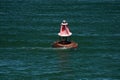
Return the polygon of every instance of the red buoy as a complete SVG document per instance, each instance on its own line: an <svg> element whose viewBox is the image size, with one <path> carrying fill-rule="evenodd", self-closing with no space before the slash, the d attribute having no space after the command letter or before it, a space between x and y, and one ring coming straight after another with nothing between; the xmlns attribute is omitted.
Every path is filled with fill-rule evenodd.
<svg viewBox="0 0 120 80"><path fill-rule="evenodd" d="M56 48L63 48L61 47L68 48L77 48L78 46L79 45L75 42L70 40L70 37L72 34L69 29L68 27L68 23L64 20L63 21L61 24L60 32L57 34L60 36L60 40L55 42L54 42L52 46Z"/></svg>

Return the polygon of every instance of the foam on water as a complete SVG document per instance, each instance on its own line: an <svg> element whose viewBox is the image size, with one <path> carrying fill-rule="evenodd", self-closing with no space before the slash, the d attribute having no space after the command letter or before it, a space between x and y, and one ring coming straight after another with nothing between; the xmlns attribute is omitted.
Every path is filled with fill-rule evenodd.
<svg viewBox="0 0 120 80"><path fill-rule="evenodd" d="M65 47L59 48L46 47L7 47L5 48L0 48L2 50L62 50L69 49Z"/></svg>

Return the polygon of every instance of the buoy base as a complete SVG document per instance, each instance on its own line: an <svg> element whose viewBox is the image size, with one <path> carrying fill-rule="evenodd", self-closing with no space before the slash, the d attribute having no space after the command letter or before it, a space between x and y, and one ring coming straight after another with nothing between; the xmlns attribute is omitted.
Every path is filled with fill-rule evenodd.
<svg viewBox="0 0 120 80"><path fill-rule="evenodd" d="M77 48L78 46L79 45L75 42L63 41L58 41L54 42L52 46L56 48L64 48L62 47L67 48Z"/></svg>

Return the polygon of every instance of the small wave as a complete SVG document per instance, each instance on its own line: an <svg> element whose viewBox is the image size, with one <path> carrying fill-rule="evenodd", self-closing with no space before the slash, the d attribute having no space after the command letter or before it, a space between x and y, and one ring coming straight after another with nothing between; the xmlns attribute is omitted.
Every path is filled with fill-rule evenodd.
<svg viewBox="0 0 120 80"><path fill-rule="evenodd" d="M32 14L34 15L45 16L57 16L62 14L60 14L56 13L58 14Z"/></svg>
<svg viewBox="0 0 120 80"><path fill-rule="evenodd" d="M120 34L93 34L87 33L89 34L75 34L78 36L103 36L110 37L115 36L113 37L117 36L120 36Z"/></svg>
<svg viewBox="0 0 120 80"><path fill-rule="evenodd" d="M2 12L0 12L1 15L4 15L8 13Z"/></svg>
<svg viewBox="0 0 120 80"><path fill-rule="evenodd" d="M2 50L62 50L69 49L64 47L62 48L58 48L46 47L8 47L4 48L0 48Z"/></svg>
<svg viewBox="0 0 120 80"><path fill-rule="evenodd" d="M101 36L98 34L91 34L87 33L89 34L75 34L78 36Z"/></svg>
<svg viewBox="0 0 120 80"><path fill-rule="evenodd" d="M88 78L82 78L78 80L115 80L111 78L90 78L92 79ZM117 78L116 80L118 80Z"/></svg>

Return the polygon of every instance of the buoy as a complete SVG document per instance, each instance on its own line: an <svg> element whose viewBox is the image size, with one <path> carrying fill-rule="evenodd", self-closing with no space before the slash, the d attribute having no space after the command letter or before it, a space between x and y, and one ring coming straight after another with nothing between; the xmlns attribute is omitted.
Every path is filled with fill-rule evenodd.
<svg viewBox="0 0 120 80"><path fill-rule="evenodd" d="M59 38L60 37L59 41L55 41L52 46L56 48L63 48L61 47L70 48L77 48L78 46L79 45L75 42L70 40L70 38L72 34L69 29L68 24L65 19L64 21L63 19L63 23L62 21L60 31L58 34Z"/></svg>

